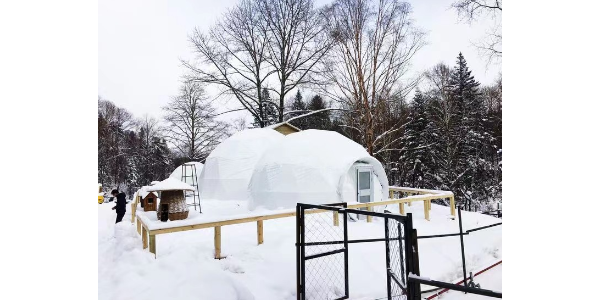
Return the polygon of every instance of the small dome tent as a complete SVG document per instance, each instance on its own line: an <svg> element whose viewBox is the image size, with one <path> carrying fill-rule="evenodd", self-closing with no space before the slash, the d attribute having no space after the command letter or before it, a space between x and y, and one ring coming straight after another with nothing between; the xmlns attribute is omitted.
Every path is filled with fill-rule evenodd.
<svg viewBox="0 0 600 300"><path fill-rule="evenodd" d="M254 169L249 186L251 197L248 208L253 209L260 206L268 209L293 208L297 203L324 204L338 202L352 202L360 200L360 202L380 201L383 195L388 195L388 179L380 162L368 154L362 146L336 132L319 130L306 130L285 136L283 141L269 148L263 155ZM361 187L358 186L359 174L362 179ZM368 185L369 190L363 190L363 185ZM361 174L360 170L367 170Z"/></svg>
<svg viewBox="0 0 600 300"><path fill-rule="evenodd" d="M207 158L203 169L199 179L199 190L201 199L228 200L248 200L249 197L247 188L255 166L257 162L266 150L284 139L283 135L270 128L258 128L241 131L233 135L218 145L210 154Z"/></svg>
<svg viewBox="0 0 600 300"><path fill-rule="evenodd" d="M189 162L179 166L173 171L169 177L169 178L173 178L191 185L196 185L197 181L199 184L200 180L200 175L204 167L203 163L197 162ZM195 167L196 173L196 182L191 181L195 178L189 177L183 178L184 174L183 171L184 165L192 165L192 163ZM187 176L191 176L192 170L191 166L187 166L185 171L185 175Z"/></svg>

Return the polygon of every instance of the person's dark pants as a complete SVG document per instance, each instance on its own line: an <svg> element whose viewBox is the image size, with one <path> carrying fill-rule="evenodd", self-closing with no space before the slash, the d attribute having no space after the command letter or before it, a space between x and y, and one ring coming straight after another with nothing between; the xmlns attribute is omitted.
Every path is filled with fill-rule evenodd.
<svg viewBox="0 0 600 300"><path fill-rule="evenodd" d="M117 213L116 221L115 224L121 222L125 214L125 212L121 212L123 213Z"/></svg>

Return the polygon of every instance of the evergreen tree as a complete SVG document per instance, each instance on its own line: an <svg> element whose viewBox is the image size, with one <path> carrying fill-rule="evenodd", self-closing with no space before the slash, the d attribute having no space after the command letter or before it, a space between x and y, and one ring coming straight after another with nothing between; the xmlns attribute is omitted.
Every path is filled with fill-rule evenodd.
<svg viewBox="0 0 600 300"><path fill-rule="evenodd" d="M431 188L429 177L431 173L431 154L429 148L433 141L431 133L431 123L427 115L427 109L428 103L426 97L418 90L417 90L410 108L406 130L402 139L405 150L399 160L406 166L406 171L404 175L404 181L403 185L418 188Z"/></svg>
<svg viewBox="0 0 600 300"><path fill-rule="evenodd" d="M312 129L329 130L331 127L331 123L329 111L324 111L322 112L316 113L308 116L304 118L306 121L306 129ZM307 105L307 110L314 111L329 108L329 105L325 102L321 96L315 94L311 99Z"/></svg>
<svg viewBox="0 0 600 300"><path fill-rule="evenodd" d="M451 92L451 99L458 109L460 120L458 124L458 134L455 138L459 142L457 167L457 176L453 182L454 189L464 201L471 201L476 208L487 199L486 190L486 179L492 170L491 166L484 155L486 149L490 144L490 137L485 128L485 112L483 98L478 88L480 84L473 78L462 53L458 53L457 64L452 72L449 84Z"/></svg>
<svg viewBox="0 0 600 300"><path fill-rule="evenodd" d="M289 112L287 120L292 118L306 113L307 106L303 99L299 89L295 96L293 101L289 107L289 111L299 111L297 112ZM299 118L301 119L294 120L289 123L303 130L307 128L307 122L306 118Z"/></svg>

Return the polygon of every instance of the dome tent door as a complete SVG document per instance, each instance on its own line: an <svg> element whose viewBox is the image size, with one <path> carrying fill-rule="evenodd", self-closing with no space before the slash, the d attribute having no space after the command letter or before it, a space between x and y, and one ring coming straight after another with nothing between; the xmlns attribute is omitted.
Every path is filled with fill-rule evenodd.
<svg viewBox="0 0 600 300"><path fill-rule="evenodd" d="M373 170L372 166L365 165L356 166L357 182L357 201L361 203L367 203L373 201ZM361 210L366 210L366 208L361 208ZM358 216L363 218L365 216Z"/></svg>

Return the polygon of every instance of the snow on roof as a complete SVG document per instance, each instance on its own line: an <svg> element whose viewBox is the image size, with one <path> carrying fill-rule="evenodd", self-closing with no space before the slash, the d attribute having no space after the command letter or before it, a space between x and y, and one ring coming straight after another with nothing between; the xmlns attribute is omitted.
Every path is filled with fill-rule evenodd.
<svg viewBox="0 0 600 300"><path fill-rule="evenodd" d="M246 200L248 196L247 188L255 166L257 162L265 151L273 145L283 140L285 136L274 130L269 128L258 128L241 131L233 135L218 145L210 154L206 160L205 164L199 179L199 190L201 199L232 200Z"/></svg>
<svg viewBox="0 0 600 300"><path fill-rule="evenodd" d="M174 178L168 178L160 182L155 185L148 187L144 190L147 192L157 191L176 190L194 190L194 188L188 184L182 182Z"/></svg>
<svg viewBox="0 0 600 300"><path fill-rule="evenodd" d="M302 131L302 130L295 126L287 122L283 122L275 124L265 127L268 128L274 129L280 126L285 125L289 126L294 129L298 131Z"/></svg>
<svg viewBox="0 0 600 300"><path fill-rule="evenodd" d="M187 183L191 185L200 182L200 175L204 167L204 164L197 162L189 162L179 166L171 173L170 178L174 178L180 181ZM182 177L185 176L192 176L192 165L195 166L196 178L190 177ZM183 169L185 165L185 170ZM185 171L185 174L182 172Z"/></svg>
<svg viewBox="0 0 600 300"><path fill-rule="evenodd" d="M140 197L143 199L151 192L146 191L141 191L140 193ZM158 197L157 193L156 192L152 192L154 195L154 196Z"/></svg>
<svg viewBox="0 0 600 300"><path fill-rule="evenodd" d="M269 148L256 165L249 186L251 197L249 205L250 209L262 206L269 209L294 207L297 202L319 204L342 202L344 185L348 171L356 162L362 162L373 166L373 170L381 183L383 196L388 194L388 180L381 163L371 156L367 152L362 146L336 132L320 130L305 130L284 137L283 141Z"/></svg>
<svg viewBox="0 0 600 300"><path fill-rule="evenodd" d="M149 184L152 185L154 185L160 182L161 181L153 181Z"/></svg>

